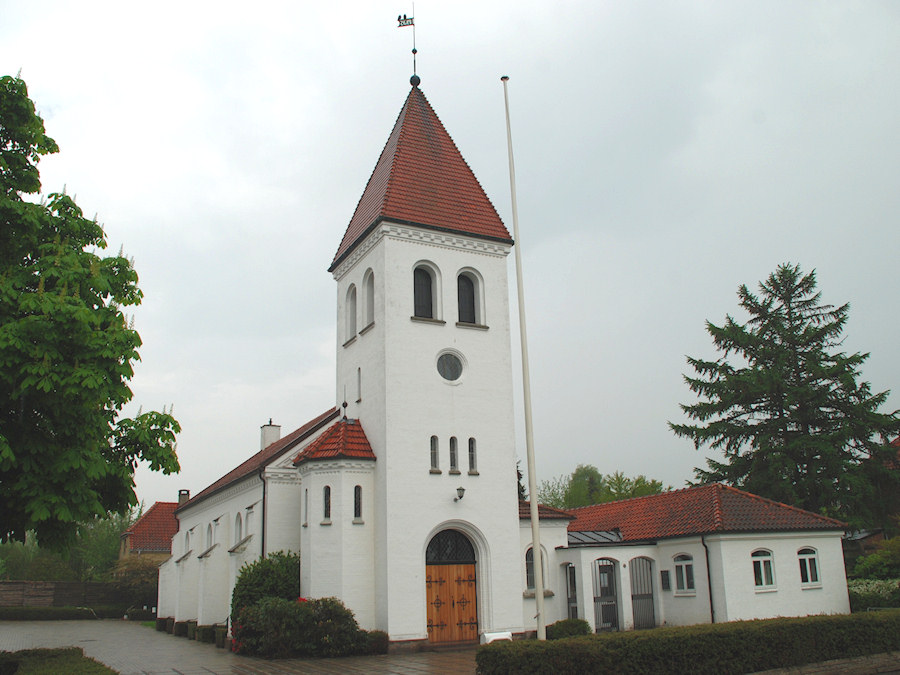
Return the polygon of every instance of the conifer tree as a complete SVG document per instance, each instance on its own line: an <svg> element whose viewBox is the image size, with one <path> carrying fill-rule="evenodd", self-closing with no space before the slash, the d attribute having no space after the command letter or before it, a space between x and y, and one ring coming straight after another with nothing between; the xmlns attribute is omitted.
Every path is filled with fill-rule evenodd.
<svg viewBox="0 0 900 675"><path fill-rule="evenodd" d="M701 401L680 406L694 424L668 424L676 435L691 439L698 450L703 445L723 452L725 461L707 460L708 468L694 470L699 482L721 481L797 507L838 517L857 525L886 526L885 497L900 488L900 472L890 469L892 453L886 443L900 428L899 415L878 412L890 392L872 393L868 382L859 382L861 367L870 354L840 352L843 332L848 319L849 303L838 307L822 304L814 270L804 276L799 265L782 264L759 287L759 296L743 285L738 289L739 305L750 317L743 325L728 315L721 327L707 321L706 328L721 356L713 361L690 357L686 358L696 375L683 378Z"/></svg>

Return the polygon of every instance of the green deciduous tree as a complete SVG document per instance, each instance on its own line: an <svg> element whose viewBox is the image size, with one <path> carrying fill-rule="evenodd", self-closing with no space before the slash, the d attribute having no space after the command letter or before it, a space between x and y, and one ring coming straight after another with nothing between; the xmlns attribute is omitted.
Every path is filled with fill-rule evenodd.
<svg viewBox="0 0 900 675"><path fill-rule="evenodd" d="M659 493L668 489L662 482L640 475L635 478L629 478L619 471L605 476L593 465L578 465L570 476L561 476L541 482L538 492L539 503L556 508L567 509Z"/></svg>
<svg viewBox="0 0 900 675"><path fill-rule="evenodd" d="M136 504L133 476L138 461L147 461L152 469L170 473L179 469L174 447L179 425L170 413L150 411L129 419L119 419L122 407L132 399L129 381L141 342L138 333L129 326L122 308L138 305L142 297L131 261L121 255L104 257L98 254L107 246L104 230L95 220L86 219L74 201L65 194L50 194L46 202L35 203L24 197L40 193L38 159L59 149L47 134L21 79L3 76L0 80L0 540L23 540L26 532L32 529L43 546L63 547L74 539L78 523L112 512L124 512Z"/></svg>
<svg viewBox="0 0 900 675"><path fill-rule="evenodd" d="M701 401L680 407L695 424L669 424L676 435L692 439L696 448L706 446L723 451L724 461L708 460L708 468L694 470L700 482L721 481L782 502L845 519L854 524L884 524L883 496L900 488L900 473L887 468L892 454L885 441L900 428L898 415L878 413L889 392L873 394L867 382L858 382L861 367L869 354L845 354L839 349L850 306L822 305L814 271L802 275L799 265L783 264L760 285L756 296L744 284L738 289L739 305L750 317L744 324L727 315L723 326L706 323L720 357L713 361L687 357L696 374L684 379Z"/></svg>

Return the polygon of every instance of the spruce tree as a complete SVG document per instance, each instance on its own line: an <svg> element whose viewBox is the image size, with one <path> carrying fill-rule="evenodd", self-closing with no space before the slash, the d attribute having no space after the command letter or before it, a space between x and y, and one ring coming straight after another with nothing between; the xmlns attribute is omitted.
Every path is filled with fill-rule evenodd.
<svg viewBox="0 0 900 675"><path fill-rule="evenodd" d="M721 327L707 321L706 328L721 356L713 361L687 357L696 375L683 378L701 401L680 407L695 424L668 424L676 435L690 438L698 450L703 445L723 452L725 461L707 460L708 468L694 470L699 482L719 481L798 507L844 519L856 526L888 526L884 505L888 496L900 489L900 472L890 469L893 453L886 443L900 428L897 412L886 414L878 412L890 392L872 393L868 382L859 382L861 367L870 354L846 354L840 350L850 304L837 307L822 304L814 270L803 276L799 265L783 264L760 285L756 296L743 284L738 291L740 307L751 317L743 325L728 315Z"/></svg>

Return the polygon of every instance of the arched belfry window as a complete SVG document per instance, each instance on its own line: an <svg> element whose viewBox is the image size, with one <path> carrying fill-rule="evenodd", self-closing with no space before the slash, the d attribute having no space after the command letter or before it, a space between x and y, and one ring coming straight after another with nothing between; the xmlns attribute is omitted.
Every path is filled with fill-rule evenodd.
<svg viewBox="0 0 900 675"><path fill-rule="evenodd" d="M346 325L345 342L355 337L357 330L356 316L357 314L357 294L355 285L351 284L347 292L346 307Z"/></svg>
<svg viewBox="0 0 900 675"><path fill-rule="evenodd" d="M476 558L474 548L468 538L459 531L448 529L440 532L431 539L426 550L426 564L472 564L476 562Z"/></svg>
<svg viewBox="0 0 900 675"><path fill-rule="evenodd" d="M423 266L415 267L414 274L414 317L435 319L434 310L434 279L430 270Z"/></svg>
<svg viewBox="0 0 900 675"><path fill-rule="evenodd" d="M458 293L458 307L459 315L458 322L463 323L477 324L476 301L476 286L472 276L462 273L457 277Z"/></svg>
<svg viewBox="0 0 900 675"><path fill-rule="evenodd" d="M371 269L366 272L363 283L364 304L363 307L364 313L363 318L364 328L374 323L374 274Z"/></svg>

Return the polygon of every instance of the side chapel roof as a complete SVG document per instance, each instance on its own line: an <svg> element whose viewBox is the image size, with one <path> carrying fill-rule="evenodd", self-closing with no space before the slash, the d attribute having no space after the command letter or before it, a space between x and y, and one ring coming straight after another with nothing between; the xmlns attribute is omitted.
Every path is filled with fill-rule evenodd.
<svg viewBox="0 0 900 675"><path fill-rule="evenodd" d="M303 450L292 460L295 465L308 461L347 458L369 460L375 460L376 458L363 429L358 420L344 418L334 424Z"/></svg>
<svg viewBox="0 0 900 675"><path fill-rule="evenodd" d="M369 232L384 219L431 229L454 232L487 239L513 243L510 235L477 179L418 86L413 85L353 215L329 270L333 270Z"/></svg>
<svg viewBox="0 0 900 675"><path fill-rule="evenodd" d="M207 487L188 501L177 508L178 512L189 506L194 504L261 469L282 456L301 442L319 430L327 423L339 415L338 408L332 408L254 455Z"/></svg>
<svg viewBox="0 0 900 675"><path fill-rule="evenodd" d="M723 484L714 483L658 494L573 509L569 511L576 518L568 526L569 532L604 531L620 530L624 542L653 540L681 536L721 533L776 531L843 530L847 527L843 522L758 496Z"/></svg>
<svg viewBox="0 0 900 675"><path fill-rule="evenodd" d="M130 535L128 546L128 551L157 552L171 552L171 540L178 529L178 522L175 516L175 510L178 505L177 502L158 502L153 504L141 517L137 519L129 529L122 533L123 537Z"/></svg>

